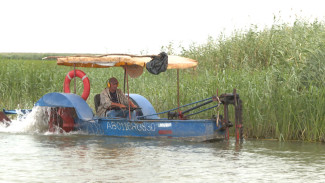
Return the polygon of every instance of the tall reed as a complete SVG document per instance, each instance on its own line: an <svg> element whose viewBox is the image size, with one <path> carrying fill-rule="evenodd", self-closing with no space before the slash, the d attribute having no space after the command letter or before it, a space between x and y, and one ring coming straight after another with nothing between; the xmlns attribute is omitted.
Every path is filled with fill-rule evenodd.
<svg viewBox="0 0 325 183"><path fill-rule="evenodd" d="M220 37L215 40L211 37L208 39L207 44L201 45L194 45L187 50L183 50L183 55L194 58L200 61L198 70L205 70L200 72L209 72L211 78L217 77L221 77L221 87L229 91L232 87L236 87L240 94L244 102L244 110L245 132L246 136L260 138L277 138L281 140L301 139L311 141L324 141L325 137L324 132L325 123L324 106L325 100L324 95L324 71L325 65L324 63L325 27L323 22L315 21L311 23L304 21L297 20L292 26L285 24L274 24L271 28L260 31L254 26L246 32L234 32L231 37Z"/></svg>

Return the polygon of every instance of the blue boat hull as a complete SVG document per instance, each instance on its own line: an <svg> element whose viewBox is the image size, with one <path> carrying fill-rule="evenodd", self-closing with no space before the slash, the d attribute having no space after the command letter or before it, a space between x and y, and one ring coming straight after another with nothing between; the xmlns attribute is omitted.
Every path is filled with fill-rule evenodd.
<svg viewBox="0 0 325 183"><path fill-rule="evenodd" d="M225 135L225 131L220 121L213 119L183 120L177 120L161 119L155 114L156 112L149 102L142 96L134 94L135 95L129 95L142 110L140 114L148 116L143 119L138 119L134 114L132 119L126 118L100 118L93 115L92 110L84 100L79 96L74 94L58 93L50 93L43 96L35 105L40 106L56 108L74 108L76 114L74 120L74 126L73 130L85 132L91 134L112 136L119 137L134 137L157 138L173 138L194 141L207 141L220 139L224 139Z"/></svg>
<svg viewBox="0 0 325 183"><path fill-rule="evenodd" d="M106 135L110 136L127 137L136 137L159 138L175 138L193 141L204 141L216 139L223 139L225 134L224 130L221 130L221 124L217 124L215 120L163 120L165 119L157 120L143 120L129 121L125 119L111 119L99 118L101 119L96 119L92 122L79 121L76 125L75 130L79 130L84 131L90 134Z"/></svg>

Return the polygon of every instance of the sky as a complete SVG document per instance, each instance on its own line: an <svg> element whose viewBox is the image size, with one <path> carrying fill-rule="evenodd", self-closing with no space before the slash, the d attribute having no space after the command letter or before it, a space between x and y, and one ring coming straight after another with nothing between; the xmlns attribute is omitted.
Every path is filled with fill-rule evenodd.
<svg viewBox="0 0 325 183"><path fill-rule="evenodd" d="M325 17L324 3L320 0L222 0L114 0L0 0L0 52L30 52L53 53L93 53L104 54L108 53L151 54L159 54L162 46L166 46L171 43L177 48L179 44L186 48L191 44L204 44L210 36L215 39L222 33L229 36L234 30L246 30L252 25L257 25L261 30L273 24L275 16L285 23L292 23L298 16L312 22L315 18L323 22Z"/></svg>

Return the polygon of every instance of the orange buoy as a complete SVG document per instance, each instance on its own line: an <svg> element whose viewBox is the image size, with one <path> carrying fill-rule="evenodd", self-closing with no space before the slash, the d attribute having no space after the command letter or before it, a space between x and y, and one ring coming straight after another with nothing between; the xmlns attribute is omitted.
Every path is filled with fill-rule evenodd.
<svg viewBox="0 0 325 183"><path fill-rule="evenodd" d="M84 72L80 70L71 70L66 76L64 83L64 92L66 93L70 93L70 85L71 79L75 77L75 76L80 78L83 81L84 89L81 97L86 101L90 93L90 83L88 78Z"/></svg>

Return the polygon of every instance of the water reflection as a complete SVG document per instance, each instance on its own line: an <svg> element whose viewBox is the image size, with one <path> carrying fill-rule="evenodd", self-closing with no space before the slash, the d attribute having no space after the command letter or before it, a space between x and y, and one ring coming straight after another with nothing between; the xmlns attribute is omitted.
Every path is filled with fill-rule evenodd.
<svg viewBox="0 0 325 183"><path fill-rule="evenodd" d="M325 176L322 172L325 166L325 159L323 155L325 151L324 144L318 143L286 142L251 140L247 140L241 143L237 143L233 140L210 143L200 143L186 142L167 139L161 140L134 138L116 138L100 136L93 136L82 134L66 134L62 135L50 134L18 134L0 133L0 143L1 147L0 154L0 165L5 168L0 169L0 182L104 182L214 182L218 181L231 182L319 182L325 181Z"/></svg>

